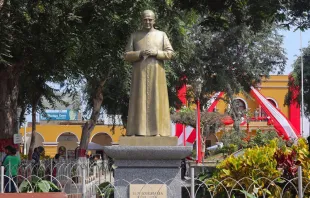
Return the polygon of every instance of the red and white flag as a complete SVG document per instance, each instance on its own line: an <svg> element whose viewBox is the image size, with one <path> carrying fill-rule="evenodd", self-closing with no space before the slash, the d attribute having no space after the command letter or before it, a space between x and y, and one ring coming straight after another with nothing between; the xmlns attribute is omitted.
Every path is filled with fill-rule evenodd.
<svg viewBox="0 0 310 198"><path fill-rule="evenodd" d="M215 108L218 103L219 99L224 95L224 92L218 92L214 94L207 103L208 108L207 111L208 112L213 112Z"/></svg>
<svg viewBox="0 0 310 198"><path fill-rule="evenodd" d="M300 137L300 135L297 131L282 112L271 104L262 94L253 87L251 87L251 94L255 99L261 106L268 116L272 119L273 123L273 124L279 135L284 137L286 139L296 139Z"/></svg>
<svg viewBox="0 0 310 198"><path fill-rule="evenodd" d="M181 124L176 124L172 123L171 126L171 131L172 131L171 135L173 136L177 136L178 138L178 145L181 146L183 145L188 146L192 146L195 141L196 134L195 133L195 128Z"/></svg>

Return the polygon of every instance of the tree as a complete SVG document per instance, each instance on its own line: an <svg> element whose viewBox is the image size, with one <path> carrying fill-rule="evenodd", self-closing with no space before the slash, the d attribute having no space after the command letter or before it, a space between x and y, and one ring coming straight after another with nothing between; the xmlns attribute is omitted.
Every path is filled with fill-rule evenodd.
<svg viewBox="0 0 310 198"><path fill-rule="evenodd" d="M288 105L292 104L292 102L298 102L298 104L301 104L301 91L300 93L301 85L301 57L299 56L295 61L293 64L293 72L291 73L292 79L292 81L289 81L288 85L294 89L290 89L290 90L286 96L285 100L285 104ZM305 114L309 116L310 114L310 62L310 45L308 45L308 47L302 49L303 51L303 58L304 70L303 74L304 92L304 106ZM296 96L295 94L295 89L294 91L295 88L297 92Z"/></svg>
<svg viewBox="0 0 310 198"><path fill-rule="evenodd" d="M310 15L310 2L306 0L297 1L295 0L275 1L265 0L256 1L240 0L220 0L216 1L190 0L172 0L174 7L186 10L191 10L193 9L200 13L204 17L201 23L202 26L216 29L229 29L230 19L237 25L241 25L243 24L249 27L256 32L264 29L265 23L271 24L276 23L287 28L293 27L297 27L303 30L310 27L309 19ZM231 13L231 18L225 18L226 13Z"/></svg>
<svg viewBox="0 0 310 198"><path fill-rule="evenodd" d="M24 18L22 15L22 9L23 1L13 1L3 0L0 5L0 19L1 17L0 26L0 93L0 125L1 137L5 139L12 138L14 133L18 126L17 117L17 108L18 86L18 78L24 67L23 62L20 58L14 56L17 52L13 49L17 45L23 44L20 38L21 34L19 31L23 26L24 20L19 20Z"/></svg>
<svg viewBox="0 0 310 198"><path fill-rule="evenodd" d="M5 1L1 10L1 20L0 25L2 31L0 37L0 77L1 75L0 84L1 88L0 93L1 97L0 102L0 115L1 119L0 123L1 135L5 138L12 138L14 132L13 129L18 127L11 121L18 120L15 113L18 105L24 110L19 120L23 120L22 119L27 107L32 106L33 124L33 137L35 133L35 117L36 109L40 102L43 96L54 98L52 91L46 84L49 81L60 81L60 75L63 81L69 72L68 67L67 57L70 57L71 37L68 24L75 18L71 13L72 1L61 2L39 1L18 1L12 0L10 1ZM34 138L31 139L33 145Z"/></svg>
<svg viewBox="0 0 310 198"><path fill-rule="evenodd" d="M222 98L228 103L232 103L231 114L235 122L239 120L239 113L232 102L234 101L234 95L240 92L248 92L251 86L260 82L263 76L268 77L270 72L278 70L281 72L284 68L286 60L283 50L281 46L282 42L282 38L276 31L274 26L267 26L261 31L254 34L247 26L243 25L238 26L231 23L231 28L226 31L210 31L202 26L197 25L191 33L193 42L197 44L194 49L190 58L184 64L184 72L187 77L190 84L195 84L196 79L202 79L202 92L200 95L201 106L205 106L209 98L208 96L215 92L224 91L227 98Z"/></svg>
<svg viewBox="0 0 310 198"><path fill-rule="evenodd" d="M202 132L206 138L207 137L212 133L215 133L218 127L222 126L222 119L225 115L220 114L216 112L212 112L202 111L201 114L201 124ZM187 108L183 108L178 111L172 113L171 118L172 122L182 124L196 128L196 111L193 109Z"/></svg>
<svg viewBox="0 0 310 198"><path fill-rule="evenodd" d="M25 69L20 78L20 92L19 97L22 102L20 106L30 109L31 107L32 121L32 127L31 140L28 155L28 159L31 159L32 154L35 141L36 127L36 115L37 111L44 113L45 108L42 102L44 97L52 106L55 101L61 101L61 97L56 94L56 90L49 86L48 82L60 83L64 81L69 73L69 64L67 62L67 57L70 50L71 44L69 36L70 32L70 28L66 24L71 20L68 18L70 2L67 4L55 5L51 2L38 2L28 6L33 6L29 10L28 15L32 16L28 27L32 29L31 35L32 39L28 44L31 48L31 52L27 57L29 63L25 64Z"/></svg>
<svg viewBox="0 0 310 198"><path fill-rule="evenodd" d="M28 160L32 160L32 154L34 149L36 133L36 124L37 122L36 117L36 113L39 112L45 116L45 110L46 106L43 103L43 99L46 99L51 106L54 106L55 102L65 103L61 99L61 95L57 94L58 90L48 85L48 81L59 82L66 80L63 75L57 76L57 72L55 73L53 72L58 70L52 67L49 69L41 70L45 67L37 67L34 64L33 67L28 69L21 75L20 80L20 87L18 101L19 106L22 107L22 118L26 112L31 112L32 120L32 126L31 139L28 152Z"/></svg>

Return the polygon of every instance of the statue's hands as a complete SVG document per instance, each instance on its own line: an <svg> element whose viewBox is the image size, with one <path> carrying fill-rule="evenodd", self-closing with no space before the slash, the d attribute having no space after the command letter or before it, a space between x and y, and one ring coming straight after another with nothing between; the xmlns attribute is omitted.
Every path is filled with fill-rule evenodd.
<svg viewBox="0 0 310 198"><path fill-rule="evenodd" d="M149 50L146 50L147 55L152 56L157 56L157 52L158 54L157 50L151 50L153 49Z"/></svg>
<svg viewBox="0 0 310 198"><path fill-rule="evenodd" d="M157 52L158 54L157 50L142 50L140 53L140 57L153 56L157 56Z"/></svg>
<svg viewBox="0 0 310 198"><path fill-rule="evenodd" d="M140 57L143 57L148 56L147 50L144 50L140 51Z"/></svg>

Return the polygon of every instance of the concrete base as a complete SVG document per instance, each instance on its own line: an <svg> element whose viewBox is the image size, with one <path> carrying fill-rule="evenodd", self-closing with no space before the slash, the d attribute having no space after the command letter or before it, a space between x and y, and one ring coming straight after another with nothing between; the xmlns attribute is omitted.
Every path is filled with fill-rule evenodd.
<svg viewBox="0 0 310 198"><path fill-rule="evenodd" d="M122 146L177 146L178 140L177 136L171 137L151 136L148 137L144 136L121 136L119 140L119 145Z"/></svg>
<svg viewBox="0 0 310 198"><path fill-rule="evenodd" d="M161 184L167 186L167 197L172 198L181 198L181 190L183 183L181 179L180 167L182 159L190 155L193 147L175 146L108 146L104 148L105 153L114 159L117 167L114 172L115 188L114 196L117 198L129 198L129 192L130 184Z"/></svg>

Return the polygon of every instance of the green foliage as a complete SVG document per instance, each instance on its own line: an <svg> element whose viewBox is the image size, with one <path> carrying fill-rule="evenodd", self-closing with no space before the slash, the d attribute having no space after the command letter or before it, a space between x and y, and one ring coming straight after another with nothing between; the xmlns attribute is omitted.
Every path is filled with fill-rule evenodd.
<svg viewBox="0 0 310 198"><path fill-rule="evenodd" d="M229 155L237 151L238 150L238 146L234 144L231 144L223 146L220 150L221 150L221 152L225 154L226 153Z"/></svg>
<svg viewBox="0 0 310 198"><path fill-rule="evenodd" d="M264 132L258 129L256 132L255 136L252 136L249 141L248 143L248 147L261 146L267 145L268 144L273 140L277 138L278 140L279 147L281 147L285 146L285 141L278 136L277 132L273 130L269 131L264 131Z"/></svg>
<svg viewBox="0 0 310 198"><path fill-rule="evenodd" d="M276 185L268 189L266 189L268 182L262 178L267 178L272 180L277 178L281 176L281 172L276 169L277 163L273 156L277 148L277 141L273 140L268 145L260 147L249 148L245 150L244 154L237 157L231 156L227 158L217 166L217 170L214 175L212 180L207 181L207 184L211 184L212 182L221 181L225 187L229 189L231 188L238 189L241 185L250 192L254 190L254 187L258 185L260 193L267 190L274 192L272 193L278 192L278 188ZM216 191L216 193L221 193L223 189L219 188ZM240 181L238 185L236 185L236 181ZM254 186L253 185L253 179L256 185ZM210 189L212 190L212 186Z"/></svg>
<svg viewBox="0 0 310 198"><path fill-rule="evenodd" d="M192 126L194 129L196 126L196 110L194 109L184 107L177 111L173 112L171 116L172 122L177 123L184 124L188 126ZM202 126L205 130L209 124L210 126L215 125L220 126L222 125L221 118L224 116L216 112L213 112L201 111L201 128Z"/></svg>
<svg viewBox="0 0 310 198"><path fill-rule="evenodd" d="M221 140L226 147L230 145L236 145L238 149L245 148L247 147L247 141L245 140L246 136L246 133L244 131L240 132L238 132L231 130L232 131L224 132L221 138Z"/></svg>
<svg viewBox="0 0 310 198"><path fill-rule="evenodd" d="M268 145L261 147L257 147L246 149L243 155L236 157L230 156L219 165L217 167L218 171L215 175L216 178L220 178L222 179L231 176L236 180L240 179L245 176L249 176L252 178L258 178L263 176L267 176L269 178L277 178L280 174L276 169L276 161L272 159L277 147L277 141L273 140Z"/></svg>
<svg viewBox="0 0 310 198"><path fill-rule="evenodd" d="M29 184L29 182L25 180L23 181L19 187L19 191L23 193L32 192L60 192L59 188L53 183L49 181L45 180L37 179L38 178L34 178L31 180L31 184Z"/></svg>
<svg viewBox="0 0 310 198"><path fill-rule="evenodd" d="M297 153L297 159L302 167L304 183L309 183L310 181L310 159L309 144L304 138L300 138L302 139L299 139L297 145L295 145L291 148L294 149ZM310 190L308 189L307 188L307 193L310 193Z"/></svg>
<svg viewBox="0 0 310 198"><path fill-rule="evenodd" d="M202 25L216 29L228 29L230 20L237 24L245 24L254 31L258 31L264 27L266 23L271 23L275 22L284 27L289 28L292 26L296 26L302 30L310 27L309 20L310 1L298 1L294 0L280 1L276 1L262 0L258 1L244 0L232 0L210 1L204 1L200 0L196 1L188 0L174 0L173 2L175 7L180 7L183 9L189 10L193 9L205 16ZM224 15L229 12L229 17Z"/></svg>
<svg viewBox="0 0 310 198"><path fill-rule="evenodd" d="M105 182L101 183L98 187L100 189L97 189L97 193L99 194L101 198L114 198L114 188L110 182Z"/></svg>
<svg viewBox="0 0 310 198"><path fill-rule="evenodd" d="M283 71L286 62L286 58L282 46L282 38L272 26L267 26L261 31L254 34L250 31L248 27L242 25L238 26L231 24L232 26L228 31L219 31L213 32L201 26L196 26L191 33L192 42L199 43L194 49L193 56L189 57L187 64L184 69L189 82L192 83L199 78L203 79L202 88L205 92L200 97L203 106L209 99L205 94L211 94L217 91L223 91L227 94L228 100L235 94L243 91L248 92L251 86L261 81L262 76L268 76L270 72L278 71Z"/></svg>
<svg viewBox="0 0 310 198"><path fill-rule="evenodd" d="M307 142L304 138L299 139L297 143L291 147L280 145L277 138L270 141L267 145L245 149L243 154L236 157L231 155L219 164L216 171L211 179L204 180L208 186L208 190L215 194L216 197L222 197L226 192L222 186L223 184L228 192L232 189L234 189L233 193L235 196L242 195L237 192L240 192L247 196L261 197L264 194L269 196L267 197L280 197L282 192L284 197L293 197L297 195L296 190L294 186L297 186L297 180L293 178L297 177L297 166L302 166L304 183L309 183L310 179L309 175L310 163L310 156ZM203 180L209 177L207 174L201 174L200 176ZM309 190L305 190L304 195L309 196L310 192ZM286 178L288 180L280 179L282 178ZM257 142L263 143L261 140Z"/></svg>

